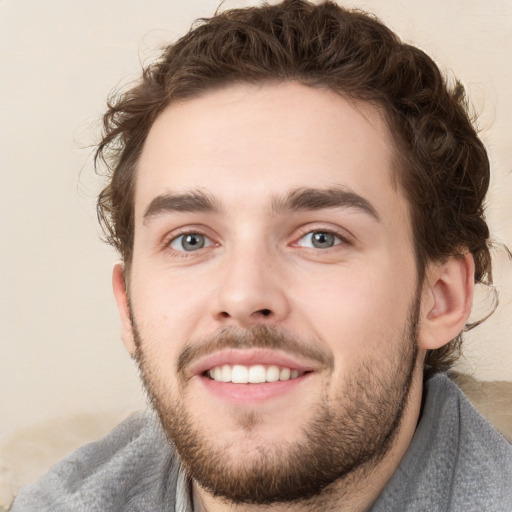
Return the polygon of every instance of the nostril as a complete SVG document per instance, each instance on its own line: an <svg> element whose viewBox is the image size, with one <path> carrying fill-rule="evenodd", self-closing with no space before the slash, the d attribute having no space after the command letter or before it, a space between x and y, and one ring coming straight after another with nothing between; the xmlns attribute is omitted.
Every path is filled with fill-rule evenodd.
<svg viewBox="0 0 512 512"><path fill-rule="evenodd" d="M260 309L260 314L266 317L271 315L271 311L268 309L262 309L261 311Z"/></svg>

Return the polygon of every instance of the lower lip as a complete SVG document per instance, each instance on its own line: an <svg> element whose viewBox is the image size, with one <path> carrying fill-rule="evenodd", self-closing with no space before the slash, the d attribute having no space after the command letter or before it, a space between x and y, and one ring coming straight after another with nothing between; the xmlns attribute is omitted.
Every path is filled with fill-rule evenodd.
<svg viewBox="0 0 512 512"><path fill-rule="evenodd" d="M311 377L312 373L306 373L300 377L284 381L280 381L269 383L249 384L239 384L220 382L214 380L203 376L199 377L201 384L205 387L207 391L229 402L236 404L261 403L284 395L290 392L302 384Z"/></svg>

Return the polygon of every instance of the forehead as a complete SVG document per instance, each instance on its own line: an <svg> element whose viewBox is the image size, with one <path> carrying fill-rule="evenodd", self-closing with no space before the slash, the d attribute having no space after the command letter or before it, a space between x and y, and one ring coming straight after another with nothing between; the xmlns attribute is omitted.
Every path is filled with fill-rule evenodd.
<svg viewBox="0 0 512 512"><path fill-rule="evenodd" d="M236 85L209 92L199 97L170 105L157 118L148 135L138 164L135 194L136 223L150 202L159 195L202 189L222 202L256 201L262 207L276 197L298 188L319 188L344 187L375 202L380 209L385 202L396 203L398 193L393 185L394 166L393 145L387 124L378 108L368 104L349 100L332 91L304 86L296 83Z"/></svg>

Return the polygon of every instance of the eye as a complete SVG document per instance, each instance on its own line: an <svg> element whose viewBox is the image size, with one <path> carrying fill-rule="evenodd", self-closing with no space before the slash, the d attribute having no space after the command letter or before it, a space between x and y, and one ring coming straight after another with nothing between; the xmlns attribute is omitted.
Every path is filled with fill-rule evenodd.
<svg viewBox="0 0 512 512"><path fill-rule="evenodd" d="M172 239L169 245L173 249L177 251L193 252L212 245L212 241L204 235L199 233L187 233L176 237L177 238Z"/></svg>
<svg viewBox="0 0 512 512"><path fill-rule="evenodd" d="M303 247L307 247L319 249L327 249L343 243L343 241L340 237L333 233L328 231L313 231L300 238L296 245Z"/></svg>

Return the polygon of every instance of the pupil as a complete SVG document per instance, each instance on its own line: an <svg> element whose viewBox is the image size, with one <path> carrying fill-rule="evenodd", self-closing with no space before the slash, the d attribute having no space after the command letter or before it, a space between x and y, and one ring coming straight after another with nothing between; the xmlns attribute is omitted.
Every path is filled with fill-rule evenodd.
<svg viewBox="0 0 512 512"><path fill-rule="evenodd" d="M332 246L334 242L334 237L332 234L323 232L316 232L313 236L313 246L323 248Z"/></svg>
<svg viewBox="0 0 512 512"><path fill-rule="evenodd" d="M196 250L202 248L204 245L204 239L201 235L189 234L184 237L183 241L183 245L184 249L192 250Z"/></svg>

